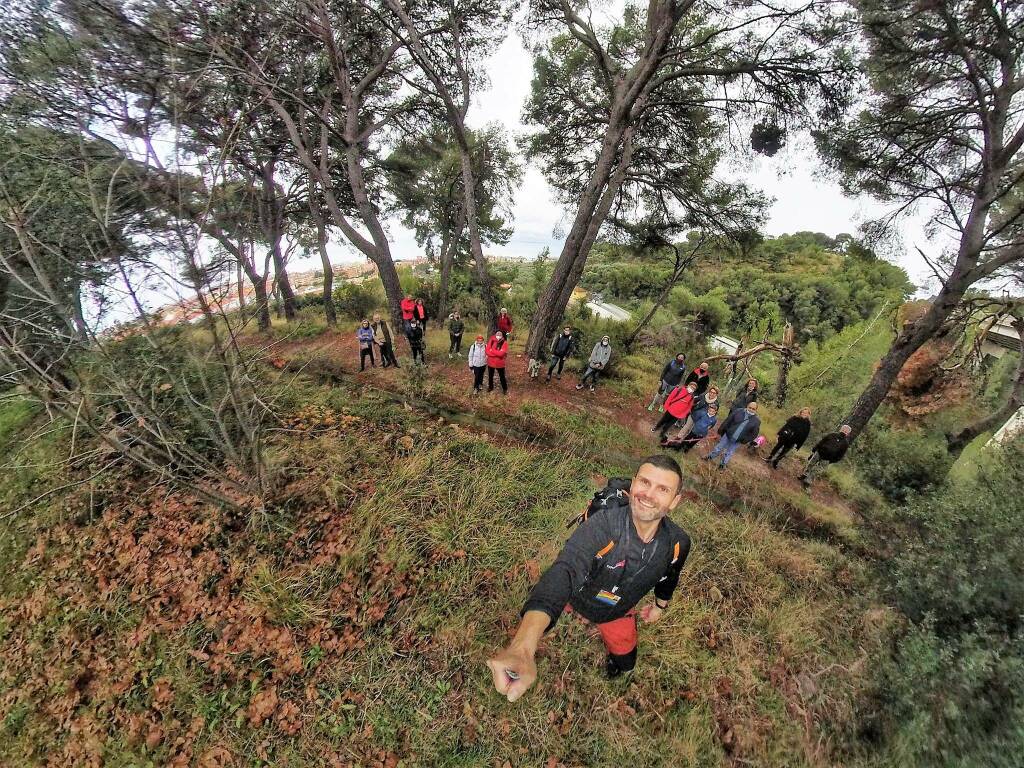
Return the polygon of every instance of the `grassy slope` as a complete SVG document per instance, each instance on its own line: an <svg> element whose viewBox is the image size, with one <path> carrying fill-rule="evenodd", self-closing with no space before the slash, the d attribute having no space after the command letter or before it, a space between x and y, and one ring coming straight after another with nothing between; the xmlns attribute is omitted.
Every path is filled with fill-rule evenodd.
<svg viewBox="0 0 1024 768"><path fill-rule="evenodd" d="M566 620L542 647L540 684L523 701L511 706L490 689L484 658L507 638L536 570L550 562L566 535L564 521L580 509L593 490L591 475L628 472L622 453L639 456L646 446L620 428L533 403L494 417L536 434L585 433L559 445L521 445L435 420L356 385L323 387L282 377L282 409L289 415L271 450L284 479L280 504L266 514L242 521L125 474L102 477L80 492L43 503L5 523L0 615L0 765L566 765L832 765L853 727L850 712L863 680L865 655L878 647L888 619L872 604L865 565L833 544L793 536L782 525L789 502L753 484L740 488L727 512L714 504L715 490L692 494L675 516L696 541L673 607L662 623L641 629L641 663L633 680L608 684L598 673L601 646L579 622ZM0 498L12 505L63 479L39 469L30 492L21 473L0 476ZM65 448L57 436L31 448L55 460ZM0 424L14 419L4 404Z"/></svg>

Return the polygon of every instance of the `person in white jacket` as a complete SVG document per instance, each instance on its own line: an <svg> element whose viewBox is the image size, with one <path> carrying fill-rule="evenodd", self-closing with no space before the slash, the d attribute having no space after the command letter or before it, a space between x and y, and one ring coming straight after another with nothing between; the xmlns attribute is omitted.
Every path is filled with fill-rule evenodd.
<svg viewBox="0 0 1024 768"><path fill-rule="evenodd" d="M483 335L477 335L475 341L469 348L467 354L468 367L473 371L474 376L473 393L478 394L481 392L484 374L487 366L486 361L486 347Z"/></svg>
<svg viewBox="0 0 1024 768"><path fill-rule="evenodd" d="M589 380L589 389L593 393L600 372L606 369L610 359L611 352L610 337L606 335L594 346L588 362L587 368L576 388L578 390L582 390Z"/></svg>

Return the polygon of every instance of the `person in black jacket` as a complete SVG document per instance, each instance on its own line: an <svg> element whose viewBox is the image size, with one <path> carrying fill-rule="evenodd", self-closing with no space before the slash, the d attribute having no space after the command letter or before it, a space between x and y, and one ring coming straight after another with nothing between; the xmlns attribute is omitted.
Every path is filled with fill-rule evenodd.
<svg viewBox="0 0 1024 768"><path fill-rule="evenodd" d="M758 382L752 378L748 380L744 389L738 393L730 407L730 413L736 410L744 408L751 403L756 401L758 396Z"/></svg>
<svg viewBox="0 0 1024 768"><path fill-rule="evenodd" d="M461 348L462 339L465 325L458 310L449 315L448 327L450 340L450 346L448 356L451 360L454 354L461 358L462 357Z"/></svg>
<svg viewBox="0 0 1024 768"><path fill-rule="evenodd" d="M830 433L821 438L812 451L811 455L805 468L799 477L805 490L809 490L815 474L828 465L841 461L849 448L849 439L852 429L849 425L843 424L838 432Z"/></svg>
<svg viewBox="0 0 1024 768"><path fill-rule="evenodd" d="M657 404L659 411L663 412L662 404L667 396L682 380L686 372L685 354L681 352L667 362L662 371L659 386L651 402L647 407L647 411L652 411Z"/></svg>
<svg viewBox="0 0 1024 768"><path fill-rule="evenodd" d="M732 456L741 444L749 444L758 436L760 428L760 420L757 414L758 406L757 402L750 402L745 408L733 410L718 429L719 439L714 449L704 459L710 461L721 455L719 470L724 470Z"/></svg>
<svg viewBox="0 0 1024 768"><path fill-rule="evenodd" d="M691 546L689 536L666 516L681 500L682 473L677 462L669 457L660 455L643 459L627 491L607 499L603 507L592 510L567 541L557 558L532 590L522 610L522 621L512 642L488 661L495 688L511 702L523 695L536 680L537 670L534 658L540 639L569 608L586 620L596 624L606 647L605 673L611 678L634 669L637 656L637 615L647 623L658 621L668 606ZM654 602L638 611L633 609L653 588Z"/></svg>
<svg viewBox="0 0 1024 768"><path fill-rule="evenodd" d="M425 349L424 326L419 323L418 319L415 316L410 322L409 329L407 336L412 353L413 363L415 363L418 355L421 364L426 364L424 355Z"/></svg>
<svg viewBox="0 0 1024 768"><path fill-rule="evenodd" d="M692 382L697 384L695 396L703 395L707 390L710 382L709 365L706 361L703 362L688 375L684 383L688 384Z"/></svg>
<svg viewBox="0 0 1024 768"><path fill-rule="evenodd" d="M566 358L572 354L576 345L576 340L572 333L571 326L566 326L561 334L553 339L550 348L550 352L552 356L546 379L549 383L557 365L556 378L560 380L564 364Z"/></svg>
<svg viewBox="0 0 1024 768"><path fill-rule="evenodd" d="M807 439L811 429L810 414L810 409L805 407L797 414L789 418L777 434L777 442L768 456L764 461L772 465L773 469L777 469L780 461L791 449L799 450Z"/></svg>

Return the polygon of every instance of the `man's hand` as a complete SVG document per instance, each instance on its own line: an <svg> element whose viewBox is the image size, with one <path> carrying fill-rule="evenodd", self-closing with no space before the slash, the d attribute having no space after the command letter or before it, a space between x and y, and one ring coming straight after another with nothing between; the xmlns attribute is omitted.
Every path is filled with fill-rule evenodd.
<svg viewBox="0 0 1024 768"><path fill-rule="evenodd" d="M514 702L524 694L535 682L537 675L536 664L532 654L524 650L518 650L511 646L488 660L487 664L491 671L495 688L500 693L506 696L509 702Z"/></svg>
<svg viewBox="0 0 1024 768"><path fill-rule="evenodd" d="M488 660L487 664L491 671L496 690L507 697L508 701L513 702L522 696L533 684L537 677L535 656L539 640L551 622L550 616L540 610L527 610L524 615L517 632L509 646Z"/></svg>
<svg viewBox="0 0 1024 768"><path fill-rule="evenodd" d="M653 604L650 604L641 609L640 616L643 621L648 624L654 623L660 619L664 611Z"/></svg>

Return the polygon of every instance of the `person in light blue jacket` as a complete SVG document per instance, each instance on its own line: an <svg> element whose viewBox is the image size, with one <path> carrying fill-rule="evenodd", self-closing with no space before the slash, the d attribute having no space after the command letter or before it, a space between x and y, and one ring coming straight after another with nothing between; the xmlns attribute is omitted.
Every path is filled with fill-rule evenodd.
<svg viewBox="0 0 1024 768"><path fill-rule="evenodd" d="M693 414L693 422L686 436L676 436L661 444L665 447L680 450L686 454L708 435L717 422L718 406L713 404L704 409Z"/></svg>
<svg viewBox="0 0 1024 768"><path fill-rule="evenodd" d="M473 371L474 375L473 394L480 394L482 387L483 377L487 367L486 358L486 348L483 335L477 335L474 343L469 348L467 354L468 367Z"/></svg>
<svg viewBox="0 0 1024 768"><path fill-rule="evenodd" d="M375 339L374 332L367 319L363 319L357 331L357 340L359 344L360 352L360 371L364 371L367 357L369 357L372 367L376 367L373 349Z"/></svg>

